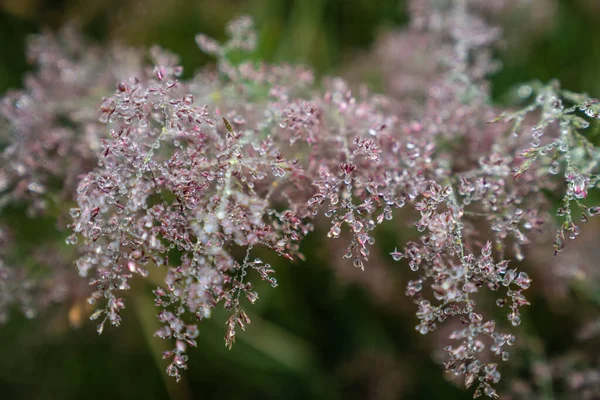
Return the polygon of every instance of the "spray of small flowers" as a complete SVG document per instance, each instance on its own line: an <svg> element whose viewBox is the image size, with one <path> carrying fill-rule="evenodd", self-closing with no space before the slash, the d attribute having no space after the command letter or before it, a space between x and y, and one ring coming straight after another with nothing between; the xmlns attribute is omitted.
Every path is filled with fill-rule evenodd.
<svg viewBox="0 0 600 400"><path fill-rule="evenodd" d="M459 321L450 332L444 366L478 396L499 397L494 386L501 378L498 362L509 360L531 280L520 264L542 229L557 229L552 250L557 254L581 231L581 223L600 213L600 206L588 203L588 194L597 188L600 155L590 128L600 116L599 100L563 89L557 82L525 84L518 89L522 108L499 109L491 103L488 77L500 67L491 54L502 33L490 24L490 16L514 4L508 1L446 0L411 0L411 25L388 39L383 58L394 59L394 51L410 49L404 75L390 83L389 93L380 95L340 78L317 79L304 67L237 60L255 50L256 36L251 19L242 17L227 25L229 39L223 44L200 34L195 39L201 50L216 58L216 64L183 81L176 56L156 47L147 52L116 46L108 48L89 46L72 31L37 37L30 46L30 58L37 68L25 79L25 89L7 93L0 104L3 121L0 179L0 206L6 209L23 202L30 216L46 215L57 220L72 251L53 258L42 278L29 277L26 270L15 267L10 223L0 233L0 321L15 304L31 317L48 302L61 301L72 291L88 298L100 334L108 324L119 326L132 280L145 279L152 283L160 328L155 336L173 341L173 348L162 355L169 360L167 374L179 379L199 333L198 324L220 305L229 311L224 340L228 348L251 321L245 309L260 299L254 283L263 279L276 288L276 272L260 255L267 251L290 261L302 259L301 240L325 220L328 239L342 241L349 268L359 268L369 275L369 257L376 243L374 232L383 222L412 226L415 240L398 244L389 260L406 262L411 279L404 291L415 301L417 331L425 335L452 321ZM506 320L495 321L479 303L484 296L506 311ZM546 193L562 198L556 212Z"/></svg>

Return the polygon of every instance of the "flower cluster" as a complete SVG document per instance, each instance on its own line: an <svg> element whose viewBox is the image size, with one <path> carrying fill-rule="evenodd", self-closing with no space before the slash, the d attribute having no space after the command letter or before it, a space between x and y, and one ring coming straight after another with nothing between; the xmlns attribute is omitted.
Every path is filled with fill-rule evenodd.
<svg viewBox="0 0 600 400"><path fill-rule="evenodd" d="M1 205L25 200L30 216L46 212L56 214L56 207L61 201L73 199L79 176L95 166L100 138L104 136L103 125L98 119L97 105L102 97L111 93L116 82L131 76L139 76L142 72L143 52L116 46L107 50L84 41L73 27L67 27L57 34L43 34L35 37L30 41L28 57L37 70L25 77L24 89L7 92L0 102L0 114L6 122L6 129L3 133L0 163L0 188L2 192Z"/></svg>
<svg viewBox="0 0 600 400"><path fill-rule="evenodd" d="M504 121L512 123L513 135L519 135L521 126L528 113L539 111L539 122L531 128L531 144L520 155L523 161L515 173L515 178L521 177L536 163L540 164L546 174L561 176L565 179L561 186L565 187L561 205L556 213L563 221L556 235L554 243L555 254L564 249L566 237L573 239L582 231L574 219L575 211L579 213L582 222L586 222L589 218L600 214L600 207L596 206L589 207L581 202L587 197L590 189L595 187L600 180L598 164L599 155L591 138L594 134L586 134L585 130L590 127L590 120L600 119L600 102L584 94L577 94L561 89L557 81L546 85L536 83L518 88L522 98L535 97L535 101L524 109L501 116ZM578 210L571 210L574 204Z"/></svg>
<svg viewBox="0 0 600 400"><path fill-rule="evenodd" d="M388 37L385 43L425 67L402 69L403 76L394 76L396 57L384 65L389 95L379 95L335 77L316 82L310 69L248 61L242 56L253 51L257 38L250 19L242 16L227 27L229 38L223 45L201 34L195 38L200 48L217 59L216 69L208 67L185 81L176 56L155 48L150 51L151 66L146 65L143 53L118 47L107 51L82 44L69 34L59 38L42 36L31 47L39 70L27 79L25 91L9 93L2 101L2 113L9 126L0 175L4 203L26 199L32 213L70 219L67 242L75 247L77 272L91 281L90 303L98 308L91 315L100 334L108 323L119 326L133 280L143 279L152 284L160 327L155 336L173 340L174 347L162 355L171 361L166 373L179 379L188 362L188 347L195 347L199 321L208 317L220 303L229 312L224 343L231 348L238 328L244 329L251 322L245 307L258 299L256 280L277 286L274 270L263 255L270 253L291 261L302 258L300 243L319 224L327 224L327 236L342 243L344 257L361 270L368 269L377 227L402 215L416 228L414 238L390 253L394 261L406 260L412 275L405 292L417 305L418 333L427 334L449 319L461 325L451 332L444 368L475 388L475 396L498 397L494 385L501 379L495 359L506 361L517 337L487 315L483 300L492 296L495 306L507 309L508 328L521 324L520 307L530 304L523 293L532 283L521 262L543 224L551 224L549 193L565 193L557 215L564 217L554 244L556 253L563 249L565 237L577 237L574 204L584 220L600 213L600 208L583 203L598 182L598 149L584 130L600 115L600 102L583 95L561 90L557 83L524 85L518 91L523 101L533 97L533 103L520 110L500 111L491 104L487 77L500 67L491 55L501 30L489 26L486 15L512 3L507 1L455 0L415 0L410 3L412 23L405 32ZM24 271L0 265L0 312L16 301L29 313L32 289ZM68 41L65 52L58 42Z"/></svg>
<svg viewBox="0 0 600 400"><path fill-rule="evenodd" d="M5 261L0 278L3 316L7 315L11 304L20 304L26 316L32 316L52 302L74 302L72 310L79 310L78 299L86 296L87 285L79 279L72 266L75 258L73 250L60 248L65 239L70 206L76 198L76 188L81 175L95 166L100 145L100 138L104 136L104 125L99 119L98 105L102 98L114 90L115 82L126 77L143 75L144 52L117 46L106 48L92 44L83 39L74 27L66 27L56 34L47 32L33 37L29 42L28 59L36 69L25 76L23 89L8 91L0 101L0 214L2 219L4 239L0 241L0 252ZM44 218L35 222L39 225L55 225L58 235L44 238L33 247L28 243L17 241L12 233L18 232L18 218ZM20 216L23 205L26 216Z"/></svg>

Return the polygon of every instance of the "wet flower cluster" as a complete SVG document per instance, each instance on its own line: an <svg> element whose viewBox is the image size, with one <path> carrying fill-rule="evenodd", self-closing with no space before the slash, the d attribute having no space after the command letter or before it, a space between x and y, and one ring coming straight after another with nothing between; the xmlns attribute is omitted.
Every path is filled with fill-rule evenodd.
<svg viewBox="0 0 600 400"><path fill-rule="evenodd" d="M6 123L2 138L2 154L0 160L0 204L5 205L12 202L26 202L30 216L46 212L53 213L61 201L74 198L74 192L80 175L95 166L100 137L104 137L103 125L98 119L98 103L102 97L110 94L118 81L133 76L143 75L143 52L118 46L107 49L93 45L82 39L74 27L67 27L57 34L48 33L36 36L29 42L28 59L37 69L25 77L23 90L8 91L0 101L0 114Z"/></svg>
<svg viewBox="0 0 600 400"><path fill-rule="evenodd" d="M200 49L216 58L216 64L184 80L176 56L158 48L146 53L120 48L105 50L83 45L71 35L38 37L31 49L39 70L27 78L25 90L7 94L0 105L8 126L0 173L3 205L25 199L31 215L51 214L71 231L65 239L77 253L73 269L90 282L89 302L97 308L91 315L100 334L108 323L119 326L133 281L141 279L152 285L160 328L155 336L173 341L174 347L162 355L170 362L166 372L177 379L187 367L188 347L195 347L201 321L221 305L229 312L224 343L231 348L238 332L251 322L245 308L259 299L255 286L259 279L277 287L274 268L261 256L269 252L290 261L304 258L300 251L301 240L319 224L327 224L327 236L344 244L343 258L367 275L377 227L383 223L414 226L414 239L398 245L390 259L407 262L411 279L404 292L415 301L418 333L429 334L449 319L460 324L449 336L453 344L446 347L445 369L475 388L475 396L498 397L494 386L500 379L498 361L507 361L517 336L509 330L521 324L521 307L530 304L523 292L531 286L531 279L520 264L543 224L552 225L552 206L546 192L564 195L558 214L563 220L554 244L555 253L580 232L574 215L585 220L600 213L600 207L584 202L599 181L597 148L585 131L600 115L600 103L586 95L563 91L557 83L524 85L517 90L523 101L534 100L521 110L499 110L491 104L487 77L500 67L491 55L501 30L490 26L486 17L514 2L461 0L413 0L410 7L413 22L404 32L389 37L378 49L389 84L389 95L379 95L336 77L317 82L308 68L238 60L255 49L256 36L251 19L242 16L227 27L229 39L222 44L201 34L195 38ZM0 266L0 312L15 302L29 313L29 285L19 269ZM495 306L507 311L506 321L494 321L482 304L491 297ZM400 69L402 76L392 75L400 54L422 67Z"/></svg>
<svg viewBox="0 0 600 400"><path fill-rule="evenodd" d="M105 136L104 125L99 119L98 105L103 97L113 92L115 81L131 76L144 76L144 52L116 45L108 48L92 44L82 38L75 26L69 26L56 33L47 32L33 37L28 46L28 60L36 68L24 77L24 89L8 91L0 100L0 217L2 221L2 239L0 245L3 271L0 275L1 319L5 320L12 305L18 305L27 317L33 317L42 309L55 302L69 303L71 325L78 325L82 316L80 300L88 294L87 284L82 282L73 266L75 257L73 249L61 249L68 231L69 209L76 197L76 190L80 177L96 165L101 137ZM34 245L16 239L20 228L17 217L23 210L33 226L55 228L57 235L44 236Z"/></svg>

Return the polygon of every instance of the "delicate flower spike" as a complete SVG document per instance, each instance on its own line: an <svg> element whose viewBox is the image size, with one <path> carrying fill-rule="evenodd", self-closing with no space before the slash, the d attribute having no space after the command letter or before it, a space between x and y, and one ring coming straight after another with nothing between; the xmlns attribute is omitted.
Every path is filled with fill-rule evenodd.
<svg viewBox="0 0 600 400"><path fill-rule="evenodd" d="M586 131L600 117L600 103L586 95L565 91L555 82L526 84L517 91L532 102L520 110L500 110L491 105L488 75L500 68L491 55L502 34L487 18L513 2L470 0L411 0L411 25L402 33L386 37L378 52L389 93L382 96L340 78L326 78L318 82L309 68L252 61L257 39L252 20L244 16L229 23L224 44L200 34L195 39L201 50L216 59L217 68L207 67L187 80L174 54L154 47L147 53L115 47L108 50L89 46L70 35L37 37L30 50L38 69L26 79L24 90L7 93L0 103L6 134L0 162L0 206L25 201L30 216L45 215L69 227L60 241L71 246L52 259L59 266L75 264L69 275L56 266L47 280L35 281L25 269L15 267L10 235L0 231L0 321L14 305L31 317L39 307L34 294L49 286L62 288L44 295L44 302L87 296L98 333L122 322L122 311L130 302L132 282L142 279L152 284L159 328L154 336L174 343L162 356L169 361L165 372L179 381L188 366L188 351L197 345L200 323L222 305L229 314L224 326L224 343L229 349L251 324L251 305L258 301L257 280L277 288L276 264L267 262L269 254L288 261L303 260L299 245L312 230L325 234L338 248L347 269L368 279L380 252L379 229L413 228L389 255L392 260L406 265L409 278L404 292L415 304L417 333L445 335L443 367L478 396L499 397L495 386L501 378L499 361L509 361L522 315L532 281L522 262L547 225L553 225L551 192L563 199L556 213L561 221L553 245L556 255L581 232L578 217L584 222L600 213L600 208L592 203L600 179L598 150ZM89 292L78 287L77 279L89 282ZM496 322L490 317L500 310L507 316ZM52 249L54 241L38 246ZM393 45L399 52L383 51Z"/></svg>

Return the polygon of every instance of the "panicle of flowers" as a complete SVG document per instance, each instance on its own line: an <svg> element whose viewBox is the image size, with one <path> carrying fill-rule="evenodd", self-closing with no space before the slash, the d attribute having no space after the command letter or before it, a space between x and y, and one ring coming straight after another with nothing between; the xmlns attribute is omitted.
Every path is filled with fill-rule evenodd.
<svg viewBox="0 0 600 400"><path fill-rule="evenodd" d="M437 324L451 317L459 318L465 328L451 334L450 338L459 341L459 345L447 347L449 360L444 364L448 371L463 377L467 387L477 383L475 396L498 397L493 385L500 379L496 364L485 361L482 352L487 349L505 361L510 355L503 347L506 343L514 344L514 335L496 332L494 320L485 321L481 310L476 309L476 299L483 288L495 292L507 286L506 294L500 295L497 302L500 307L510 303L509 321L515 326L520 324L520 307L529 304L521 292L529 287L530 279L526 273L508 268L510 252L520 261L523 257L521 246L529 240L525 232L539 227L543 221L538 205L544 201L535 195L539 187L513 180L511 174L514 164L513 154L523 144L514 138L508 137L500 127L487 123L497 113L489 103L489 91L485 77L498 67L491 57L491 46L499 39L499 31L490 27L476 12L477 6L468 1L432 2L416 1L413 5L413 29L423 33L433 43L441 43L433 55L439 76L430 83L425 93L420 113L412 116L420 121L413 125L435 145L432 153L435 160L431 170L420 173L429 180L413 197L413 205L421 218L414 224L421 235L419 242L409 242L402 251L395 250L391 255L396 261L406 257L411 269L420 273L419 278L410 282L406 294L416 299L420 323L416 328L422 335L437 329ZM497 251L500 261L492 259L493 248ZM482 245L489 234L494 240ZM506 251L509 243L513 244L512 251ZM481 257L475 254L481 248Z"/></svg>
<svg viewBox="0 0 600 400"><path fill-rule="evenodd" d="M143 52L115 45L108 48L92 44L82 38L74 26L69 26L56 33L46 32L32 37L28 44L28 59L34 69L24 77L24 87L19 90L9 90L0 100L0 206L2 225L6 227L6 232L15 231L14 218L6 218L24 205L29 223L35 223L34 219L43 216L55 221L59 231L64 233L69 207L62 207L74 200L76 187L81 174L86 172L96 164L96 153L100 146L100 137L104 136L102 125L98 120L98 105L103 95L112 93L116 81L132 74L141 74ZM72 269L74 251L60 249L65 236L55 235L36 243L34 248L29 249L30 244L17 242L13 239L0 241L0 251L8 262L3 266L2 279L3 313L8 300L21 303L26 316L34 316L37 310L53 302L76 301L85 294L85 287Z"/></svg>
<svg viewBox="0 0 600 400"><path fill-rule="evenodd" d="M258 298L248 274L252 269L274 286L273 269L250 253L263 246L288 259L299 257L298 243L313 227L309 221L321 212L331 220L328 237L338 238L346 228L351 234L345 255L361 270L368 260L376 226L393 218L394 211L409 202L420 217L415 223L420 239L391 254L394 259L408 258L411 269L422 274L406 288L419 307L417 330L424 334L436 329L438 323L455 316L465 327L450 336L460 344L448 348L447 370L464 377L467 387L477 383L475 395L497 396L493 385L501 378L495 363L481 361L485 349L505 360L509 357L504 345L514 343L514 335L496 332L494 321L485 321L474 300L482 287L494 292L506 288L496 301L499 307L509 304L509 322L520 325L520 307L529 304L521 292L531 285L527 273L508 267L510 252L520 261L523 256L521 245L529 241L526 231L538 229L542 223L539 190L546 185L512 179L515 152L524 144L497 125L487 123L497 111L490 105L486 76L497 68L490 51L500 32L488 27L470 2L458 1L431 4L431 18L412 27L442 46L434 56L439 77L431 81L421 104L397 111L398 103L360 88L353 92L342 79L326 79L322 90L314 85L311 73L301 68L232 61L235 50L252 51L253 36L246 18L232 23L231 39L223 46L201 35L196 38L201 48L218 58L218 76L208 70L200 72L189 83L178 80L181 70L172 58L159 59L153 76L121 82L115 94L103 101L101 120L107 123L111 137L102 141L98 167L80 182L77 208L72 209L74 240L81 234L83 254L77 264L82 275L94 274L92 302L106 302L92 317L101 318L99 332L107 321L118 326L125 302L120 291L129 289L129 280L137 275L155 280L151 265L166 266L166 276L155 292L162 327L156 335L175 340L176 346L164 356L173 359L166 372L179 379L181 369L187 368L187 346L194 346L198 328L188 317L207 318L219 302L231 313L224 338L228 348L234 343L237 327L243 328L251 321L241 303L243 296L252 303ZM458 158L456 143L463 147L464 155ZM481 245L487 232L494 240ZM501 260L492 257L492 246Z"/></svg>
<svg viewBox="0 0 600 400"><path fill-rule="evenodd" d="M427 7L423 1L410 4L416 9L411 27L408 31L392 35L393 40L409 43L418 40L427 41L427 68L401 72L397 77L404 81L423 81L420 96L412 96L408 107L401 97L397 99L399 112L407 118L417 120L411 124L437 144L435 155L438 164L435 179L441 182L446 178L458 189L459 201L470 208L468 216L478 215L489 221L495 238L494 242L503 252L506 247L506 237L513 238L514 252L522 258L521 245L528 242L526 231L538 229L542 220L543 196L527 196L538 192L544 184L531 177L521 181L511 180L511 172L515 164L514 155L524 144L515 138L507 138L502 126L487 123L499 113L490 103L490 96L486 76L499 67L491 57L490 49L499 38L499 30L490 28L479 15L482 6L476 2L434 2ZM403 68L404 64L394 57L390 47L388 51L382 50L382 55L391 71ZM403 96L402 92L397 93L392 85L390 96ZM393 72L388 79L394 80ZM406 74L414 78L407 80ZM462 157L455 157L458 151Z"/></svg>
<svg viewBox="0 0 600 400"><path fill-rule="evenodd" d="M527 273L508 268L509 260L495 262L492 256L492 243L488 241L481 249L478 256L465 241L464 214L462 207L458 206L451 186L442 187L432 182L431 187L422 194L423 199L416 203L415 208L421 213L421 219L414 224L422 234L419 242L409 242L403 252L395 251L391 254L395 260L408 259L411 270L420 272L419 278L408 283L406 294L413 297L418 307L417 316L420 321L416 328L422 335L438 329L438 323L454 317L459 318L464 328L451 334L449 339L460 340L459 346L447 346L449 360L444 364L447 371L464 377L467 388L477 382L476 397L482 393L495 398L496 393L492 385L498 382L500 377L496 364L480 362L481 353L487 348L493 353L501 356L503 361L508 360L509 354L503 347L505 343L514 344L514 335L497 332L495 321L484 321L483 315L476 311L475 297L482 287L495 292L503 287L507 288L506 294L497 299L499 308L511 302L508 318L514 326L520 324L520 307L529 304L521 292L529 287L530 281Z"/></svg>
<svg viewBox="0 0 600 400"><path fill-rule="evenodd" d="M328 222L328 237L337 239L356 268L364 269L375 241L374 229L404 208L403 215L411 216L418 236L390 254L395 262L405 258L411 271L419 274L405 289L417 306L418 332L428 334L450 319L463 325L449 335L455 344L446 347L445 369L475 388L475 396L495 397L500 373L490 354L506 362L516 337L485 316L481 299L492 294L498 307L506 307L510 325L519 326L531 280L518 264L526 256L523 248L548 219L544 211L550 207L542 192L564 189L563 205L557 212L564 219L553 247L559 252L566 238L580 233L571 208L577 204L583 219L600 213L600 208L583 204L590 190L599 183L597 146L585 129L600 116L600 102L587 96L562 90L557 83L526 85L517 90L522 99L533 97L535 102L519 111L502 114L497 120L513 123L511 127L488 123L500 112L491 105L488 76L500 67L491 54L501 30L490 26L485 16L515 2L507 0L414 0L409 3L413 22L405 33L388 39L400 53L379 52L392 63L384 68L390 97L373 94L362 85L356 89L340 78L327 78L317 85L309 68L248 61L257 41L251 20L244 16L227 25L228 40L223 44L200 34L195 39L200 48L217 59L217 71L206 68L185 82L176 56L154 47L149 53L153 66L145 66L142 53L117 48L107 51L84 44L71 35L38 37L31 50L39 69L26 79L26 89L8 94L0 104L8 129L0 167L1 204L25 199L33 213L49 209L49 199L78 203L69 209L71 235L66 239L78 251L77 272L89 280L92 291L88 301L98 309L91 315L100 334L108 323L119 326L132 280L142 278L152 284L160 327L155 336L174 341L174 348L164 352L168 374L179 380L200 332L199 323L221 303L228 312L224 344L231 349L238 328L244 329L251 321L245 306L258 300L255 279L277 286L274 268L260 257L266 250L291 261L302 258L300 242L313 228L313 221L321 212ZM0 264L0 319L6 308L18 303L29 314L33 300L26 272ZM426 61L424 68L395 69L406 52L410 57ZM88 105L102 98L99 113ZM0 256L7 248L0 234ZM539 114L539 123L530 125L534 113ZM517 133L531 130L531 136Z"/></svg>
<svg viewBox="0 0 600 400"><path fill-rule="evenodd" d="M555 181L564 188L562 203L555 213L562 221L555 238L554 245L555 254L563 250L566 238L574 239L581 231L573 211L574 205L579 212L582 223L589 218L600 214L600 206L583 204L590 190L596 187L600 181L598 163L600 156L588 128L600 118L600 101L585 94L578 94L560 88L559 82L554 81L546 85L537 82L519 87L518 93L523 99L533 98L533 103L518 111L504 114L499 118L506 122L511 122L513 135L527 136L521 133L529 130L521 127L527 115L534 112L538 114L538 122L530 130L530 145L521 152L521 164L515 171L515 178L521 178L531 173L532 166L537 164L548 181ZM553 175L562 178L558 180Z"/></svg>
<svg viewBox="0 0 600 400"><path fill-rule="evenodd" d="M338 238L346 225L353 236L344 257L352 259L355 267L362 268L370 253L369 246L375 242L372 232L377 225L392 218L392 209L403 207L406 195L415 190L412 185L420 185L419 169L431 162L429 150L423 148L427 145L419 140L404 145L394 136L398 127L396 119L386 112L387 103L381 99L365 93L354 95L342 80L333 80L329 85L322 100L312 102L312 106L322 115L323 123L318 140L312 146L311 163L305 174L313 177L317 192L307 201L312 214L317 215L321 209L327 218L332 218L328 237Z"/></svg>
<svg viewBox="0 0 600 400"><path fill-rule="evenodd" d="M47 32L33 37L28 45L28 58L36 69L24 79L24 89L9 91L0 102L0 117L7 122L0 135L3 145L0 161L0 188L2 192L1 205L13 201L26 201L29 214L40 214L60 201L72 199L80 175L94 166L100 138L104 135L98 119L97 105L102 96L111 93L116 82L132 75L139 75L143 58L142 52L117 46L107 49L83 41L74 27L68 27L55 34Z"/></svg>
<svg viewBox="0 0 600 400"><path fill-rule="evenodd" d="M102 319L97 330L102 331L106 321L118 326L125 302L120 292L128 289L132 276L153 277L152 265L167 268L165 280L155 291L156 305L162 309L158 319L165 325L155 334L162 338L175 338L177 347L165 355L174 359L167 369L168 374L179 378L179 370L186 368L185 347L195 345L196 325L190 325L188 314L199 320L209 317L213 308L220 302L231 312L225 339L228 348L235 342L235 327L244 328L251 320L241 306L243 297L253 304L259 298L247 274L253 269L260 278L276 286L272 268L260 259L250 260L253 247L265 247L290 260L298 256L298 242L312 227L303 223L305 198L299 188L310 187L300 164L283 153L289 140L285 135L270 135L276 121L269 111L270 104L266 96L249 101L245 96L257 96L251 92L252 82L229 79L221 87L210 72L196 76L191 84L178 80L181 70L176 64L156 66L153 78L119 84L116 93L104 101L102 109L111 137L103 141L98 168L83 179L78 187L78 207L72 209L74 237L83 236L83 254L77 263L81 275L94 274L91 283L95 289L89 301L102 304L93 317ZM215 103L201 104L195 98L215 99ZM270 85L266 79L255 86ZM211 87L212 93L202 96Z"/></svg>
<svg viewBox="0 0 600 400"><path fill-rule="evenodd" d="M228 77L234 79L244 72L236 68L236 59L242 58L239 53L245 54L253 52L256 48L257 36L254 26L253 20L247 16L243 16L230 21L226 27L226 32L228 36L228 40L222 44L216 40L203 34L196 35L196 42L202 51L209 55L216 57L219 72Z"/></svg>

